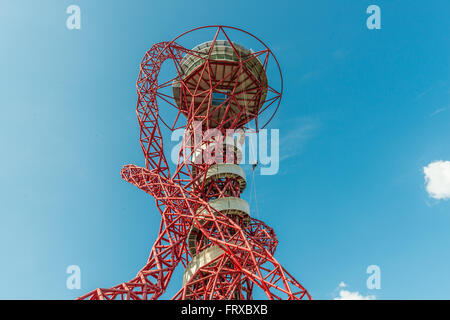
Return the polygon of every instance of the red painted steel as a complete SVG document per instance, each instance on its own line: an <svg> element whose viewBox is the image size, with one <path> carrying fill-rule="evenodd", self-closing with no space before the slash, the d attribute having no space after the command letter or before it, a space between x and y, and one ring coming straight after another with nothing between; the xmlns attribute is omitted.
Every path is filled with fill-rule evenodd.
<svg viewBox="0 0 450 320"><path fill-rule="evenodd" d="M178 163L172 174L163 149L162 122L174 131L182 113L186 118L186 124L179 126L193 131L198 122L202 133L213 127L225 135L226 129L243 129L248 122L253 121L258 131L258 116L270 109L274 110L269 122L278 108L282 93L282 83L281 72L277 61L268 47L257 38L240 29L222 26L208 26L191 30L168 42L156 43L145 55L141 63L137 84L137 114L140 127L140 142L145 158L145 168L127 164L121 171L122 178L154 197L162 218L158 237L153 246L146 265L140 270L134 279L111 288L100 288L83 295L78 299L156 299L164 293L175 269L180 262L186 267L193 256L212 246L220 248L224 252L212 261L200 267L173 298L178 299L252 299L254 286L261 288L269 299L311 299L309 293L279 263L273 256L278 242L274 231L262 222L254 218L231 215L217 211L207 203L212 200L227 197L239 197L241 190L234 177L224 177L213 179L206 185L205 176L212 163L188 163L186 155L195 152L195 147L183 146ZM233 49L238 61L218 61L211 58L211 49L207 55L182 47L175 42L193 31L215 28L211 48L218 38L223 36ZM274 62L281 79L280 89L276 90L249 71L249 62L257 56L265 71L270 60ZM264 48L245 57L241 56L228 36L230 31L243 33L256 39ZM172 126L162 119L157 101L163 100L176 108L178 114ZM159 84L158 77L164 61L172 61L178 74L168 81ZM182 69L182 59L189 55L201 59L202 63L187 78ZM230 88L229 98L219 106L211 104L211 99L214 91L223 86ZM165 88L171 88L174 82L179 83L181 95L178 101L170 95L163 92ZM194 247L189 250L187 238L190 230L196 230ZM238 88L244 78L250 85L239 93ZM253 114L247 115L251 103L260 106ZM222 117L212 116L217 108L225 110ZM219 68L231 72L219 76L213 72ZM226 111L232 105L240 107L237 112ZM253 102L246 101L243 97L250 96ZM199 208L205 209L198 215ZM199 113L202 108L208 112Z"/></svg>

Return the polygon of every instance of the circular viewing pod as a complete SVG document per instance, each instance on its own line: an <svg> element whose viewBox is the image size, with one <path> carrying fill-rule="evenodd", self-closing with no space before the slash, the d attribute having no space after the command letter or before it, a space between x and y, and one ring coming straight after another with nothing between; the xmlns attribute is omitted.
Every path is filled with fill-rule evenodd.
<svg viewBox="0 0 450 320"><path fill-rule="evenodd" d="M240 189L241 193L246 187L247 182L246 181L246 176L244 171L239 165L233 164L216 164L211 166L208 170L204 179L202 178L200 182L201 184L205 179L205 185L207 185L214 179L227 178L231 178L236 179L239 184Z"/></svg>
<svg viewBox="0 0 450 320"><path fill-rule="evenodd" d="M188 282L197 271L197 270L213 261L225 252L219 247L214 245L214 246L209 247L204 250L197 255L189 262L183 275L183 286Z"/></svg>
<svg viewBox="0 0 450 320"><path fill-rule="evenodd" d="M248 223L250 220L250 209L248 203L244 200L240 198L236 197L226 197L224 198L219 198L209 202L211 208L224 214L233 215L238 215L242 217L244 221L244 223ZM194 256L196 255L196 246L198 235L201 233L199 229L193 225L190 230L187 239L189 252ZM204 212L206 210L202 205L197 211L196 216L200 217L205 215ZM203 219L199 219L200 222L203 223Z"/></svg>
<svg viewBox="0 0 450 320"><path fill-rule="evenodd" d="M184 76L188 76L199 66L203 63L205 59L223 61L232 61L237 62L240 60L246 60L250 58L253 52L239 44L232 42L232 47L227 40L216 40L210 56L208 57L213 41L207 41L196 46L191 50L193 54L186 54L183 58L180 63ZM265 73L261 61L258 59L250 59L245 63L254 76L259 77L265 77Z"/></svg>
<svg viewBox="0 0 450 320"><path fill-rule="evenodd" d="M202 43L186 53L180 63L180 78L172 84L174 98L178 107L183 114L192 120L203 121L206 127L211 128L220 126L224 128L236 128L241 127L258 116L259 112L267 97L268 81L263 65L257 56L251 51L233 42L231 44L225 40L215 40Z"/></svg>

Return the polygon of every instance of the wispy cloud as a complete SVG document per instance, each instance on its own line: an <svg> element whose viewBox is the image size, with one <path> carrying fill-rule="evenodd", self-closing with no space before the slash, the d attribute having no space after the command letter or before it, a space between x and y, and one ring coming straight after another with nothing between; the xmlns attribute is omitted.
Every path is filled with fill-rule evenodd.
<svg viewBox="0 0 450 320"><path fill-rule="evenodd" d="M413 100L414 101L420 100L422 97L426 95L434 89L434 86L432 86L428 88L424 90L423 90L416 95Z"/></svg>
<svg viewBox="0 0 450 320"><path fill-rule="evenodd" d="M337 49L332 53L332 57L337 60L341 60L346 58L350 53L350 50L342 49Z"/></svg>
<svg viewBox="0 0 450 320"><path fill-rule="evenodd" d="M447 110L449 108L447 107L442 107L444 108L440 108L436 110L430 114L430 117L432 117L438 114Z"/></svg>
<svg viewBox="0 0 450 320"><path fill-rule="evenodd" d="M297 83L301 85L307 83L317 80L324 74L328 72L335 64L339 63L345 59L349 56L351 51L346 49L337 49L331 53L331 59L326 63L315 69L304 73L300 75Z"/></svg>
<svg viewBox="0 0 450 320"><path fill-rule="evenodd" d="M300 118L293 121L295 123L289 131L280 130L280 161L286 160L295 156L302 152L304 146L307 140L308 140L317 134L320 124L318 121L310 118Z"/></svg>
<svg viewBox="0 0 450 320"><path fill-rule="evenodd" d="M322 72L323 71L317 70L313 71L311 71L303 74L301 75L298 81L298 84L302 84L307 83L313 80L317 80L320 76Z"/></svg>

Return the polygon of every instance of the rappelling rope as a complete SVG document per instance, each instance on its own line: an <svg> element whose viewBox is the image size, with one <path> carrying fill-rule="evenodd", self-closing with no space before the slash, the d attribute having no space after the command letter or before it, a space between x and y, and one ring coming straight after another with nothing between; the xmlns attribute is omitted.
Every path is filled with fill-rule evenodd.
<svg viewBox="0 0 450 320"><path fill-rule="evenodd" d="M259 219L259 213L258 206L257 195L255 179L255 169L257 165L257 163L252 166L252 183L251 192L252 194L250 195L251 199L254 194L255 202L255 206L256 218Z"/></svg>
<svg viewBox="0 0 450 320"><path fill-rule="evenodd" d="M259 211L258 207L257 194L255 178L255 170L258 165L258 163L255 153L254 155L253 141L250 137L249 139L249 143L250 143L249 147L251 155L251 158L249 154L249 159L256 159L256 161L252 166L252 184L250 192L250 204L252 204L252 199L254 198L255 205L255 209L254 210L256 214L255 214L257 219L259 219ZM247 120L249 118L248 111L248 105L246 89L247 88L243 87L242 90L244 90L244 96L245 112ZM250 132L252 131L252 128L249 128ZM245 57L246 60L249 57ZM245 140L245 134L244 136L244 142ZM256 133L256 128L255 131Z"/></svg>

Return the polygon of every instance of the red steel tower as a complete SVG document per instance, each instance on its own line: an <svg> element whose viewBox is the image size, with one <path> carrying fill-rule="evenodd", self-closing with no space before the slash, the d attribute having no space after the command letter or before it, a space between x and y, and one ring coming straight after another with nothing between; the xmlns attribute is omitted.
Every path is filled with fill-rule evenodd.
<svg viewBox="0 0 450 320"><path fill-rule="evenodd" d="M282 78L278 62L269 48L255 36L237 28L221 26L206 26L186 32L171 41L155 44L145 55L141 63L137 84L137 114L140 127L140 141L145 157L145 168L127 164L121 171L122 178L154 197L162 219L157 240L154 244L147 262L134 279L111 288L94 290L78 299L156 299L163 294L177 265L181 262L185 269L181 288L173 298L197 300L212 299L252 299L253 289L256 285L271 299L311 299L309 293L280 264L273 256L278 242L273 229L251 216L248 203L239 197L246 187L246 175L239 164L242 159L241 145L249 128L258 131L270 121L278 108L282 93ZM183 142L176 165L168 161L163 150L163 128L161 123L171 130L184 129ZM256 50L248 49L231 40L231 34L236 34L238 38L247 37L262 48ZM209 31L209 40L189 49L181 45L179 41L195 39ZM171 126L163 118L166 110L158 107L159 101L171 106L175 116ZM167 81L159 80L163 75L162 65L167 59L175 72ZM278 84L280 88L275 89L268 77L269 68L279 73ZM266 114L267 122L260 126L262 114Z"/></svg>

